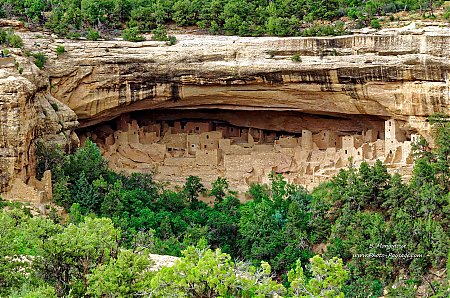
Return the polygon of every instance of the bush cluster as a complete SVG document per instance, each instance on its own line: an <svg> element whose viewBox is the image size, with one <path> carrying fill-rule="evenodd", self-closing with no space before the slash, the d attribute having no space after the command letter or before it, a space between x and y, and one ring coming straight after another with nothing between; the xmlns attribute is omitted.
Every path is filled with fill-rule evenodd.
<svg viewBox="0 0 450 298"><path fill-rule="evenodd" d="M174 23L178 26L197 26L212 33L252 36L269 35L286 36L336 35L345 33L345 30L335 30L336 24L326 25L322 21L333 22L342 17L358 20L357 24L368 26L375 17L400 11L413 10L432 15L434 8L440 5L443 1L399 0L395 1L381 0L341 0L277 0L273 1L253 0L225 0L221 1L213 0L170 0L166 1L150 0L143 1L139 0L70 0L60 1L56 6L52 1L34 0L0 0L0 16L9 17L15 16L32 23L44 24L49 28L57 33L69 36L76 32L85 34L91 30L109 32L126 28L136 28L140 32L148 32L168 23Z"/></svg>

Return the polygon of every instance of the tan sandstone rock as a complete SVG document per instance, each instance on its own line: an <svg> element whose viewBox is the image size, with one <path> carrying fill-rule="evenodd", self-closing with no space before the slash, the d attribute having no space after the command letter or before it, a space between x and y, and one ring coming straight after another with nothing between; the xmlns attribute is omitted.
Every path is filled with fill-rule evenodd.
<svg viewBox="0 0 450 298"><path fill-rule="evenodd" d="M34 166L33 142L40 137L60 143L76 141L73 130L79 120L82 128L108 121L129 112L144 111L157 122L179 117L224 121L233 126L253 129L247 133L246 145L237 145L225 140L205 140L187 135L178 136L166 144L171 156L167 159L161 154L167 149L160 144L153 151L146 146L160 141L168 128L136 132L135 136L126 135L127 128L121 129L121 135L102 140L105 153L114 142L114 137L119 137L128 147L118 147L107 153L119 167L134 169L147 168L142 162L149 160L160 163L158 167L174 176L201 171L199 167L210 168L210 175L222 173L213 163L235 163L241 180L256 181L270 169L290 174L291 170L312 174L319 180L329 174L327 155L341 154L335 164L345 166L349 155L355 155L359 161L385 155L391 165L406 163L407 149L394 142L388 148L377 142L385 137L371 135L370 131L384 132L384 120L393 119L408 140L417 133L429 138L429 127L425 117L436 112L449 112L450 32L449 28L425 27L418 30L414 28L392 29L376 33L347 36L307 38L244 37L177 35L178 42L173 47L154 41L134 43L115 40L98 42L56 39L44 33L38 40L32 32L20 31L27 49L44 52L50 58L42 72L18 51L14 57L24 71L21 76L11 61L0 64L0 193L10 189L12 180L18 178L24 181L33 176ZM299 135L287 140L267 133L265 142L277 141L275 150L286 156L278 165L251 166L253 151L264 153L268 150L258 138L258 130L290 132ZM299 145L306 150L328 150L326 144L341 140L333 135L352 136L358 132L364 134L351 141L355 145L342 153L320 152L308 155L282 151ZM183 158L186 165L181 174L172 169ZM212 151L207 160L206 152L195 153L202 144ZM63 45L67 52L58 57L55 50L58 45ZM301 62L292 61L292 55L301 55ZM318 136L322 131L331 131L332 135ZM273 160L268 152L263 160ZM298 182L307 178L296 177ZM235 158L230 152L239 153Z"/></svg>
<svg viewBox="0 0 450 298"><path fill-rule="evenodd" d="M24 187L20 183L27 183L30 177L35 176L35 141L41 139L47 142L53 142L65 144L76 142L77 138L72 134L73 130L78 124L75 113L64 104L54 98L50 93L47 75L41 71L28 59L21 56L21 52L16 51L12 56L14 62L0 67L0 194L10 191L14 186L17 191ZM43 198L39 195L31 196L34 192L30 190L30 200L39 201L46 198L46 193ZM23 68L23 74L19 73L18 68ZM20 199L26 200L26 197Z"/></svg>

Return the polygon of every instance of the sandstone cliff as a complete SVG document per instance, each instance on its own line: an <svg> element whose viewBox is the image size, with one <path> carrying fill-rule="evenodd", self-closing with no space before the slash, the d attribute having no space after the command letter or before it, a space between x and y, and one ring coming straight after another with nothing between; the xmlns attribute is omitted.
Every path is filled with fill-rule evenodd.
<svg viewBox="0 0 450 298"><path fill-rule="evenodd" d="M75 113L65 105L50 95L48 75L44 72L39 70L28 58L23 56L22 51L17 50L12 53L11 57L0 59L1 64L0 75L0 194L9 191L15 178L25 182L31 177L35 175L35 141L40 139L61 144L73 143L74 139L76 144L76 135L72 134L73 130L78 124Z"/></svg>
<svg viewBox="0 0 450 298"><path fill-rule="evenodd" d="M209 36L179 35L177 45L167 46L161 42L149 41L133 43L116 40L95 42L62 40L47 34L21 32L26 48L34 52L42 51L50 58L42 72L32 65L25 56L16 58L24 72L21 76L14 65L2 68L0 105L1 190L6 190L14 176L25 179L33 174L33 140L42 135L70 139L70 133L76 125L75 113L82 129L89 130L90 126L111 120L125 113L136 111L154 110L161 120L169 120L171 113L184 112L183 117L205 118L225 121L232 125L266 130L301 133L304 128L316 133L324 129L331 129L339 133L356 132L380 127L388 119L397 119L401 130L409 137L412 132L429 136L425 117L436 112L448 112L449 104L450 35L447 29L425 27L418 29L412 28L339 37L303 38L252 38ZM58 45L64 45L66 52L58 57L55 50ZM291 60L294 55L299 57L298 61Z"/></svg>
<svg viewBox="0 0 450 298"><path fill-rule="evenodd" d="M61 40L51 41L50 53L57 44L63 44L68 52L47 66L52 86L52 95L73 109L78 116L83 127L111 119L125 112L148 109L182 109L217 108L231 110L254 110L299 111L310 114L341 116L346 120L358 115L370 115L407 121L407 129L423 130L421 118L438 111L447 111L449 104L448 79L450 47L450 36L441 32L406 34L396 31L379 34L323 38L254 38L178 36L179 42L170 47L158 42L131 43L118 41L96 42L69 42ZM286 128L286 121L264 121L272 130ZM295 62L290 59L295 53L301 57L301 62Z"/></svg>

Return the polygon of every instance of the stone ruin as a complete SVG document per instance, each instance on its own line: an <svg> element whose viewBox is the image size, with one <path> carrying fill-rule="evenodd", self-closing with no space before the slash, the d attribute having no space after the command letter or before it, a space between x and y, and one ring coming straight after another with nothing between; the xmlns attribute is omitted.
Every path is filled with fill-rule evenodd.
<svg viewBox="0 0 450 298"><path fill-rule="evenodd" d="M381 160L388 168L389 172L398 172L407 178L411 173L413 162L411 154L411 143L417 139L419 135L411 134L408 139L397 121L392 119L385 121L383 130L369 129L353 134L344 134L329 130L323 130L317 133L304 129L301 134L285 133L247 127L237 127L224 122L196 120L152 121L140 126L137 120L131 118L128 113L116 119L115 125L100 125L82 134L80 138L82 143L88 138L92 139L100 148L104 157L109 161L109 165L113 170L128 172L144 172L155 171L157 180L169 182L180 186L190 174L198 176L209 186L218 176L227 177L232 188L244 193L252 183L268 183L268 176L271 171L283 174L288 181L312 188L336 175L340 169L348 167L352 163L357 167L364 161L372 165L377 160Z"/></svg>
<svg viewBox="0 0 450 298"><path fill-rule="evenodd" d="M38 205L50 202L52 198L52 179L51 170L45 171L41 180L36 179L34 176L29 179L27 183L18 177L13 180L12 187L9 191L1 195L2 199L13 201L26 202L30 202Z"/></svg>

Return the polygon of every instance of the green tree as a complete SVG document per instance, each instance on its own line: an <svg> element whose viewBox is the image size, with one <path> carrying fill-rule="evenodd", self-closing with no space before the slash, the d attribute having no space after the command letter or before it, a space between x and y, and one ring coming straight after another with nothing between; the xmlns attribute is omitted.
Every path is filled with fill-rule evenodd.
<svg viewBox="0 0 450 298"><path fill-rule="evenodd" d="M161 189L161 185L156 182L153 177L153 174L149 173L144 174L142 173L132 173L130 177L122 176L119 177L122 181L125 189L132 190L139 189L144 191L154 199L158 198Z"/></svg>
<svg viewBox="0 0 450 298"><path fill-rule="evenodd" d="M51 237L61 231L61 227L55 224L51 221L41 217L31 218L30 212L25 212L26 208L10 206L7 210L0 210L0 296L6 296L17 291L24 292L22 296L36 297L36 295L32 296L29 292L37 292L36 288L43 284L43 281L37 276L32 268L32 264L39 256L40 247Z"/></svg>
<svg viewBox="0 0 450 298"><path fill-rule="evenodd" d="M117 259L112 259L107 263L96 267L88 277L88 281L89 285L86 293L95 297L133 297L148 294L148 290L150 286L151 279L154 274L150 269L152 264L150 257L145 251L139 253L134 253L128 250L121 250L118 254Z"/></svg>
<svg viewBox="0 0 450 298"><path fill-rule="evenodd" d="M218 203L223 201L229 190L229 185L227 179L222 177L218 177L212 184L212 188L209 194L210 196L214 196L215 198L215 202Z"/></svg>
<svg viewBox="0 0 450 298"><path fill-rule="evenodd" d="M240 215L239 207L240 203L238 199L232 196L228 196L224 201L215 204L213 210L208 215L207 225L208 227L208 242L214 247L219 247L223 252L236 255L238 248L236 244L236 240L238 236L238 232Z"/></svg>
<svg viewBox="0 0 450 298"><path fill-rule="evenodd" d="M98 210L101 203L100 199L93 187L91 183L89 183L83 170L80 175L79 179L76 181L72 191L72 197L71 195L72 201L69 205L72 205L72 203L78 203L83 211L83 213L87 213L90 211L94 211Z"/></svg>
<svg viewBox="0 0 450 298"><path fill-rule="evenodd" d="M109 25L108 21L111 22L111 14L114 8L114 4L112 0L81 0L81 12L86 20L90 23L90 25L94 26L98 28L102 27L102 25Z"/></svg>
<svg viewBox="0 0 450 298"><path fill-rule="evenodd" d="M271 192L272 199L275 205L275 207L281 207L288 194L288 190L287 188L288 184L287 182L281 174L276 174L272 171L269 175L269 178L271 182L271 188L272 194Z"/></svg>
<svg viewBox="0 0 450 298"><path fill-rule="evenodd" d="M435 151L436 157L436 161L433 165L436 173L436 177L439 183L444 190L445 188L447 192L450 191L450 124L450 116L443 114L436 114L429 117L431 123L433 127L435 138L436 145L437 147Z"/></svg>
<svg viewBox="0 0 450 298"><path fill-rule="evenodd" d="M213 251L209 249L198 247L188 247L183 253L183 258L175 263L174 267L163 268L154 276L151 282L151 289L153 294L159 297L181 296L186 297L215 297L219 296L224 297L271 297L277 294L284 294L285 290L283 286L278 284L271 279L270 274L271 271L268 263L263 262L260 269L241 263L233 263L230 256L221 252L220 249Z"/></svg>
<svg viewBox="0 0 450 298"><path fill-rule="evenodd" d="M192 1L186 0L179 0L174 3L172 8L173 12L172 18L178 26L188 26L196 24L199 16L198 15L202 7L203 1L197 0Z"/></svg>
<svg viewBox="0 0 450 298"><path fill-rule="evenodd" d="M56 234L45 241L41 247L40 258L36 260L35 265L45 279L55 283L58 296L62 296L70 291L74 294L82 295L86 291L88 284L87 275L97 266L108 262L111 257L116 258L118 249L118 241L120 238L120 231L115 229L111 220L106 218L96 219L86 218L85 221L77 225L69 224L62 233Z"/></svg>
<svg viewBox="0 0 450 298"><path fill-rule="evenodd" d="M67 210L68 210L73 202L73 199L72 194L69 187L68 178L67 176L62 176L53 186L53 196L52 200L57 204L63 207Z"/></svg>
<svg viewBox="0 0 450 298"><path fill-rule="evenodd" d="M312 278L307 280L300 262L297 262L296 267L289 272L288 277L290 284L289 292L292 297L309 297L320 298L324 297L329 298L344 297L344 294L341 289L349 273L344 269L342 260L335 258L327 261L322 259L319 255L317 255L310 259Z"/></svg>
<svg viewBox="0 0 450 298"><path fill-rule="evenodd" d="M62 167L65 161L65 154L61 147L57 145L45 143L45 142L41 140L36 142L36 163L37 161L36 170L36 174L38 179L42 179L44 172L48 170L52 170L52 179L54 182L60 180L62 173Z"/></svg>
<svg viewBox="0 0 450 298"><path fill-rule="evenodd" d="M206 191L206 189L202 183L200 178L196 176L189 176L186 181L183 190L183 192L190 203L196 203L198 200L198 196L202 193Z"/></svg>
<svg viewBox="0 0 450 298"><path fill-rule="evenodd" d="M239 245L245 259L254 260L270 260L280 253L281 250L284 245L283 236L281 233L282 223L277 219L275 210L270 201L264 200L259 203L251 202L244 205L240 208L239 236Z"/></svg>
<svg viewBox="0 0 450 298"><path fill-rule="evenodd" d="M129 27L124 30L122 36L124 40L128 41L137 42L144 41L145 39L145 37L140 34L140 30L136 27Z"/></svg>
<svg viewBox="0 0 450 298"><path fill-rule="evenodd" d="M116 181L105 196L103 201L101 205L100 212L103 216L112 217L116 216L120 216L124 208L123 201L123 186L121 181Z"/></svg>
<svg viewBox="0 0 450 298"><path fill-rule="evenodd" d="M265 199L267 199L267 201L270 197L270 192L268 186L265 184L260 184L255 183L251 184L248 191L248 195L256 202L260 202Z"/></svg>
<svg viewBox="0 0 450 298"><path fill-rule="evenodd" d="M70 155L63 168L65 173L68 177L69 182L73 183L78 180L83 171L88 182L90 183L101 176L107 177L109 172L107 166L107 162L103 158L98 147L92 141L88 139L85 143L83 147L78 148L78 149L74 154Z"/></svg>
<svg viewBox="0 0 450 298"><path fill-rule="evenodd" d="M24 0L24 7L26 15L32 20L38 22L43 18L42 14L45 10L47 8L47 4L46 1L42 0Z"/></svg>

